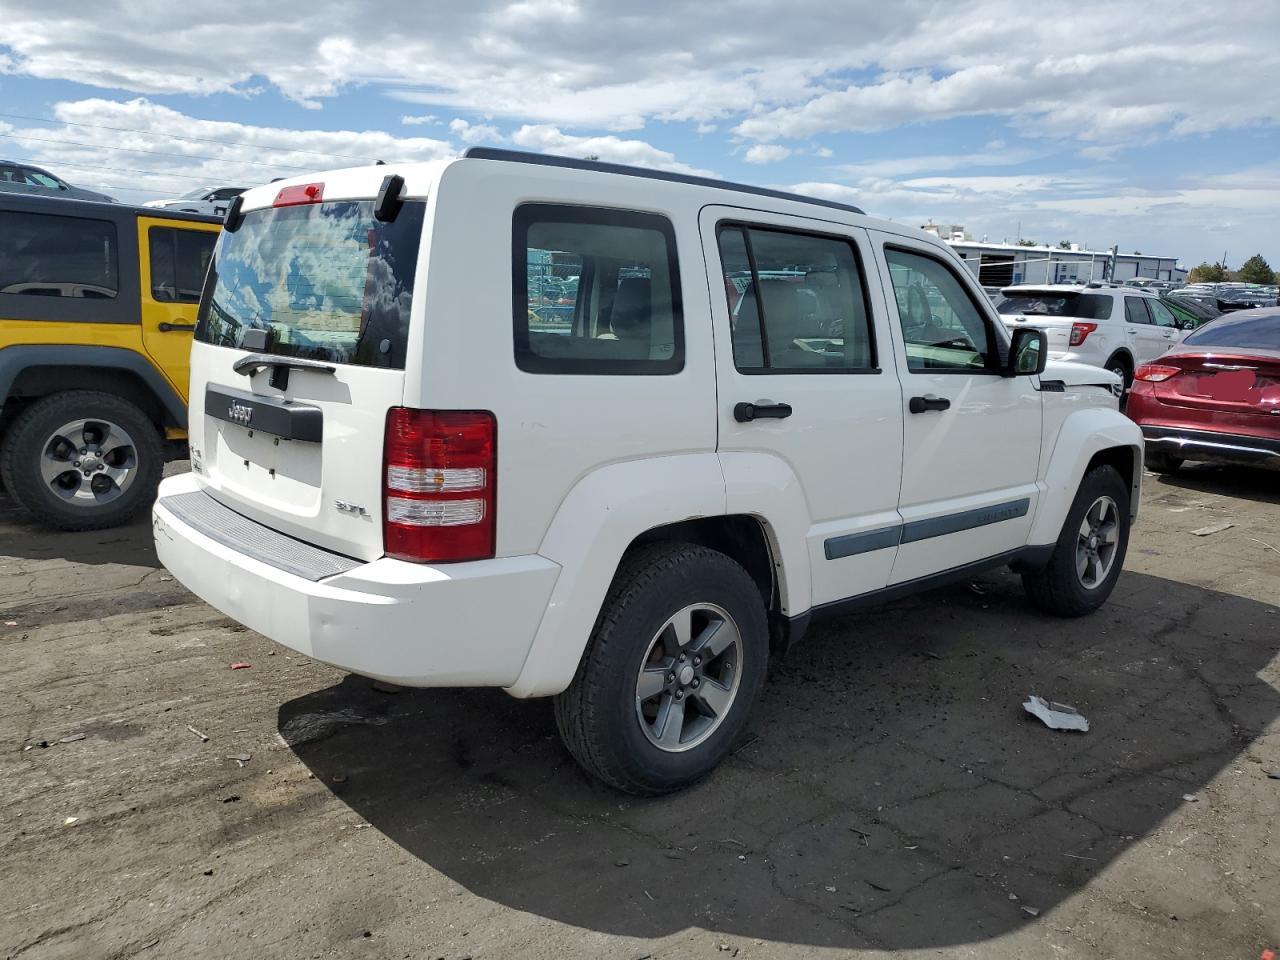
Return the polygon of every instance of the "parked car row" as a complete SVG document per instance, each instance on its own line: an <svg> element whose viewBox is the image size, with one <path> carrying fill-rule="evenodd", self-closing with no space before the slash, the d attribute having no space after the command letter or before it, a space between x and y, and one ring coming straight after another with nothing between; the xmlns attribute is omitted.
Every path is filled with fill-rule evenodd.
<svg viewBox="0 0 1280 960"><path fill-rule="evenodd" d="M111 203L116 202L114 198L102 193L73 186L64 179L43 168L26 163L0 160L0 193L13 193ZM219 217L224 216L231 200L246 190L244 186L208 185L193 190L176 198L146 201L144 206Z"/></svg>

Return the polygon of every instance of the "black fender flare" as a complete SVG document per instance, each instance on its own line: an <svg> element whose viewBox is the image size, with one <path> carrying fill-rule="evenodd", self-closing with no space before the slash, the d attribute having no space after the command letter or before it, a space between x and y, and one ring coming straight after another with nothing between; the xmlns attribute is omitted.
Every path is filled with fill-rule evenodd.
<svg viewBox="0 0 1280 960"><path fill-rule="evenodd" d="M19 345L0 349L0 400L7 398L17 377L26 369L42 367L75 366L122 370L136 375L157 399L174 425L185 430L187 426L187 408L180 395L163 377L146 357L135 351L126 348L89 345L49 345Z"/></svg>

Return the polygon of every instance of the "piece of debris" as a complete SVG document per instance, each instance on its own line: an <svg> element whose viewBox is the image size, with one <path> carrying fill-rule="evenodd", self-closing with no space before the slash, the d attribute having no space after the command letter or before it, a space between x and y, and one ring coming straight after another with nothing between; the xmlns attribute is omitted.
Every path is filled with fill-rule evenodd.
<svg viewBox="0 0 1280 960"><path fill-rule="evenodd" d="M878 891L883 892L891 892L891 888L879 884L870 880L864 880L869 886Z"/></svg>
<svg viewBox="0 0 1280 960"><path fill-rule="evenodd" d="M367 717L350 708L345 708L340 710L299 714L283 724L279 731L279 736L285 746L290 747L323 739L331 735L342 726L351 725L383 725L389 721L383 717Z"/></svg>
<svg viewBox="0 0 1280 960"><path fill-rule="evenodd" d="M372 690L386 694L399 694L404 692L406 688L402 686L379 680L373 680L371 683Z"/></svg>
<svg viewBox="0 0 1280 960"><path fill-rule="evenodd" d="M80 733L71 735L60 738L57 742L62 744L74 742L86 739L86 734Z"/></svg>
<svg viewBox="0 0 1280 960"><path fill-rule="evenodd" d="M1225 521L1199 528L1191 531L1192 535L1203 537L1222 532L1233 527L1235 523L1228 521Z"/></svg>
<svg viewBox="0 0 1280 960"><path fill-rule="evenodd" d="M247 669L251 667L251 664L244 662L236 662L231 664L230 669L235 670Z"/></svg>
<svg viewBox="0 0 1280 960"><path fill-rule="evenodd" d="M1089 856L1076 855L1064 853L1062 855L1069 858L1081 860L1085 860L1097 862L1098 858L1088 857Z"/></svg>
<svg viewBox="0 0 1280 960"><path fill-rule="evenodd" d="M932 651L922 651L922 656L932 659L937 660L943 659L942 655Z"/></svg>
<svg viewBox="0 0 1280 960"><path fill-rule="evenodd" d="M1250 539L1262 545L1266 549L1270 550L1274 552L1280 553L1280 549L1268 543L1257 538L1250 537Z"/></svg>
<svg viewBox="0 0 1280 960"><path fill-rule="evenodd" d="M1020 898L1014 893L1008 893L1008 900L1012 902L1018 902Z"/></svg>
<svg viewBox="0 0 1280 960"><path fill-rule="evenodd" d="M909 851L913 851L918 849L918 845L911 845L909 846L904 846L903 850L904 849Z"/></svg>
<svg viewBox="0 0 1280 960"><path fill-rule="evenodd" d="M1198 801L1199 798L1193 794L1183 794L1182 799L1186 802L1193 803Z"/></svg>
<svg viewBox="0 0 1280 960"><path fill-rule="evenodd" d="M223 804L230 803L239 802L241 798L239 795L232 794L222 799Z"/></svg>
<svg viewBox="0 0 1280 960"><path fill-rule="evenodd" d="M834 886L825 886L825 890L829 893L836 893L838 889Z"/></svg>
<svg viewBox="0 0 1280 960"><path fill-rule="evenodd" d="M628 858L620 858L615 861L615 867L624 867L629 866L630 862Z"/></svg>
<svg viewBox="0 0 1280 960"><path fill-rule="evenodd" d="M212 876L214 872L213 869L207 869L203 871L203 876Z"/></svg>
<svg viewBox="0 0 1280 960"><path fill-rule="evenodd" d="M195 728L191 725L187 725L188 731L200 738L202 742L208 742L210 737Z"/></svg>
<svg viewBox="0 0 1280 960"><path fill-rule="evenodd" d="M162 582L171 582L174 578L170 576L162 576L158 579Z"/></svg>
<svg viewBox="0 0 1280 960"><path fill-rule="evenodd" d="M65 826L69 826L74 824L78 822L79 818L74 816L69 816L64 819L63 824Z"/></svg>
<svg viewBox="0 0 1280 960"><path fill-rule="evenodd" d="M642 890L646 896L649 900L654 901L655 899L650 892L646 889Z"/></svg>
<svg viewBox="0 0 1280 960"><path fill-rule="evenodd" d="M728 943L722 942L717 944L717 949L721 952L727 952L731 950L731 947Z"/></svg>
<svg viewBox="0 0 1280 960"><path fill-rule="evenodd" d="M10 627L17 626L19 622L10 620L11 621L5 621L5 625Z"/></svg>
<svg viewBox="0 0 1280 960"><path fill-rule="evenodd" d="M863 846L869 846L868 841L870 834L850 826L849 830L858 835Z"/></svg>
<svg viewBox="0 0 1280 960"><path fill-rule="evenodd" d="M227 755L224 759L232 760L236 762L239 767L243 768L244 765L251 760L251 754L247 753L242 753Z"/></svg>
<svg viewBox="0 0 1280 960"><path fill-rule="evenodd" d="M1280 780L1280 769L1273 770L1264 771L1265 775L1269 778L1275 780Z"/></svg>
<svg viewBox="0 0 1280 960"><path fill-rule="evenodd" d="M1026 711L1039 719L1051 729L1070 730L1088 732L1089 724L1086 718L1070 705L1045 700L1044 698L1031 694L1023 706Z"/></svg>
<svg viewBox="0 0 1280 960"><path fill-rule="evenodd" d="M985 596L986 592L978 583L969 583L969 590L979 596Z"/></svg>
<svg viewBox="0 0 1280 960"><path fill-rule="evenodd" d="M1023 913L1033 918L1038 916L1041 911L1037 908L1025 905L1021 907Z"/></svg>
<svg viewBox="0 0 1280 960"><path fill-rule="evenodd" d="M335 774L330 777L332 783L339 784L343 784L347 782L347 776L343 774Z"/></svg>

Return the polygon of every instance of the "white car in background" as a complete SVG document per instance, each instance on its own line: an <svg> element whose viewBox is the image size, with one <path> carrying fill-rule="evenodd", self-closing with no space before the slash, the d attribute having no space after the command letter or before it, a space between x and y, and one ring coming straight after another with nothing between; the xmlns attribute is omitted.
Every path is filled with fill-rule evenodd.
<svg viewBox="0 0 1280 960"><path fill-rule="evenodd" d="M1181 341L1185 333L1182 324L1155 293L1140 287L1093 284L1020 285L1003 288L1004 299L995 307L1010 332L1027 325L1047 331L1050 359L1076 361L1106 368L1122 378L1127 390L1139 365L1150 362Z"/></svg>
<svg viewBox="0 0 1280 960"><path fill-rule="evenodd" d="M231 200L245 192L249 187L220 186L203 186L178 198L147 201L144 206L155 208L165 208L179 211L217 216L224 216Z"/></svg>

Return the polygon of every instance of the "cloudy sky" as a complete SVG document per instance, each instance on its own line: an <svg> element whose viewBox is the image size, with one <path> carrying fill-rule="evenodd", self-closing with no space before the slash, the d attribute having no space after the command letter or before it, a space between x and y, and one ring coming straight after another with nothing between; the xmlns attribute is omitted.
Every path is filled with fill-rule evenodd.
<svg viewBox="0 0 1280 960"><path fill-rule="evenodd" d="M895 0L596 3L555 0L382 3L330 0L174 4L171 0L0 0L0 157L36 160L75 182L132 201L178 195L204 183L258 183L282 175L362 162L431 159L484 143L693 172L856 202L871 214L911 223L959 223L977 238L1064 241L1178 256L1189 265L1227 255L1232 266L1257 250L1280 264L1280 2L1232 0L1224 4L1077 0L1073 3Z"/></svg>

